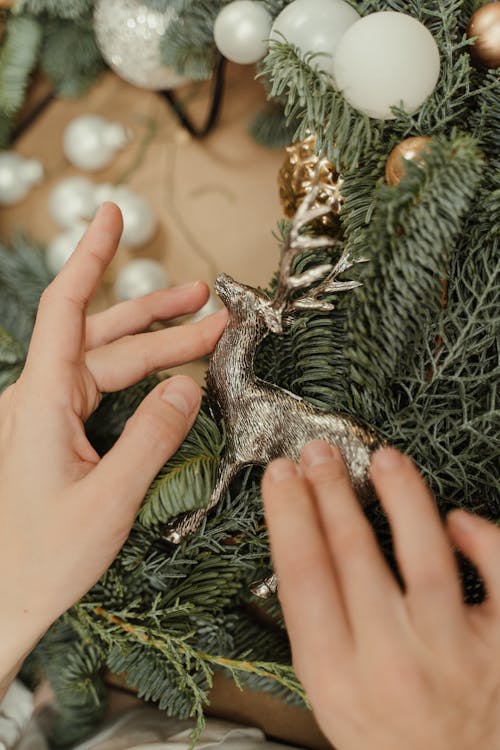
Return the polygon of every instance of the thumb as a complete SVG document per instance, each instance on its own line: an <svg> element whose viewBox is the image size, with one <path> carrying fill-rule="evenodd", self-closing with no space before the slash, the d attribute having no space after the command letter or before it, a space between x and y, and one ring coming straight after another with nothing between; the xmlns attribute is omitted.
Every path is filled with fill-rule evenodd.
<svg viewBox="0 0 500 750"><path fill-rule="evenodd" d="M145 398L127 423L122 434L112 449L104 456L96 467L84 481L92 483L95 492L101 497L105 491L107 496L114 496L122 511L124 503L129 504L133 513L138 508L155 476L164 464L176 451L192 427L198 412L201 400L201 388L188 376L176 376L160 384Z"/></svg>

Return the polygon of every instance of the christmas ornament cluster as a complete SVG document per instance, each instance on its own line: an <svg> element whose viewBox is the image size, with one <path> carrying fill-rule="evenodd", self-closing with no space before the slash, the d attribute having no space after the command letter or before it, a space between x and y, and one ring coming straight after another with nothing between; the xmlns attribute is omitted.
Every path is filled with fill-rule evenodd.
<svg viewBox="0 0 500 750"><path fill-rule="evenodd" d="M235 0L222 8L216 19L214 27L214 41L221 54L237 63L254 63L266 56L270 41L286 41L298 49L311 63L324 71L331 77L332 83L355 109L373 118L387 120L396 118L394 107L401 107L411 114L419 109L433 92L439 79L440 69L440 57L437 45L430 31L414 17L401 12L389 11L376 12L363 17L345 0L294 0L283 9L274 20L261 4L253 0Z"/></svg>
<svg viewBox="0 0 500 750"><path fill-rule="evenodd" d="M52 273L57 274L71 255L102 202L111 201L119 206L123 219L122 243L132 249L140 248L151 241L157 231L158 221L156 214L145 198L124 184L95 183L83 175L77 175L58 181L49 195L49 213L61 230L48 244L46 252L47 264ZM118 152L126 146L130 138L124 126L119 123L109 121L97 115L87 114L73 119L64 129L62 140L64 154L70 163L81 170L92 171L100 170L110 165ZM35 159L27 159L14 152L0 152L0 204L10 206L22 201L34 187L42 182L44 174L43 164ZM137 258L128 262L118 274L114 287L115 296L120 300L131 299L168 286L168 278L163 265L149 258Z"/></svg>

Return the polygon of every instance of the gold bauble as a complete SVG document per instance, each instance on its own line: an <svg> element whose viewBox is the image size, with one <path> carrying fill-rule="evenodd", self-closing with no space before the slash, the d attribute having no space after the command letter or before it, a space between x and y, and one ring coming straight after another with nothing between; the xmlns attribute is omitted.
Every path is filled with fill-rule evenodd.
<svg viewBox="0 0 500 750"><path fill-rule="evenodd" d="M422 153L433 140L428 137L419 136L406 139L398 144L392 151L387 160L386 165L385 175L387 183L391 186L396 186L405 174L405 161L409 160L417 163L422 163Z"/></svg>
<svg viewBox="0 0 500 750"><path fill-rule="evenodd" d="M317 220L315 228L321 231L325 230L336 233L340 231L340 222L339 215L343 201L341 190L343 180L332 163L324 156L319 156L315 153L316 135L312 135L286 148L286 158L278 176L280 199L286 216L292 218L305 197L311 190L315 183L319 171L320 190L313 207L329 205L330 212Z"/></svg>
<svg viewBox="0 0 500 750"><path fill-rule="evenodd" d="M479 61L488 68L495 69L500 66L500 2L492 2L484 5L477 10L472 16L468 27L467 34L469 38L476 38L471 49L472 55Z"/></svg>

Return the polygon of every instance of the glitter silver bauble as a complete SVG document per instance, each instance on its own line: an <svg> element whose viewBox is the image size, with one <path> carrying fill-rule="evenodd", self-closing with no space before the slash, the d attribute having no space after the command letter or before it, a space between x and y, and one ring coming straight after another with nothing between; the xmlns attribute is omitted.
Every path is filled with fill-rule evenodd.
<svg viewBox="0 0 500 750"><path fill-rule="evenodd" d="M94 27L99 47L104 58L113 70L123 79L142 88L154 90L171 89L185 83L187 79L180 75L172 68L161 63L160 42L168 27L179 15L172 6L163 12L155 11L145 4L136 0L97 0L94 13Z"/></svg>

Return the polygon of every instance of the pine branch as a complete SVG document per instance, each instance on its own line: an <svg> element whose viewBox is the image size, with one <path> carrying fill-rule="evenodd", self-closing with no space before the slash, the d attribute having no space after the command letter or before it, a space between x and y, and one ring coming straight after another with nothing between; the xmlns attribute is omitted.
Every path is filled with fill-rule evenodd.
<svg viewBox="0 0 500 750"><path fill-rule="evenodd" d="M10 335L4 328L0 326L0 393L11 384L17 380L23 368L26 355L26 351L24 347Z"/></svg>
<svg viewBox="0 0 500 750"><path fill-rule="evenodd" d="M218 55L213 38L213 27L216 15L224 4L224 0L178 0L175 6L179 16L169 25L161 42L160 48L163 62L174 67L178 72L192 79L199 80L210 78L213 72Z"/></svg>
<svg viewBox="0 0 500 750"><path fill-rule="evenodd" d="M139 515L140 522L147 527L162 524L180 513L202 507L207 505L215 483L220 456L224 446L224 439L214 422L205 413L200 413L192 429L181 448L162 470L149 490Z"/></svg>
<svg viewBox="0 0 500 750"><path fill-rule="evenodd" d="M347 310L347 355L351 362L350 377L353 407L368 420L378 421L380 414L379 403L387 410L388 385L399 370L404 353L419 347L422 328L438 312L442 280L447 276L449 260L466 212L470 207L482 170L482 160L474 141L464 136L456 136L449 141L439 139L425 158L425 168L408 163L407 175L395 189L382 185L377 192L377 209L364 235L364 241L371 261L361 270L360 279L363 285L355 295L350 295Z"/></svg>
<svg viewBox="0 0 500 750"><path fill-rule="evenodd" d="M58 94L65 96L76 96L82 94L104 68L104 62L96 41L91 17L83 17L72 20L50 19L44 23L44 34L40 62L42 68L53 84Z"/></svg>
<svg viewBox="0 0 500 750"><path fill-rule="evenodd" d="M20 108L23 103L30 76L36 62L41 40L42 30L39 24L33 18L12 16L7 19L6 30L6 37L0 50L0 110L4 118L12 118ZM1 142L6 143L5 132Z"/></svg>
<svg viewBox="0 0 500 750"><path fill-rule="evenodd" d="M22 14L22 13L34 15L47 15L56 18L75 20L85 16L89 16L93 10L94 0L16 0L15 7L16 13Z"/></svg>

